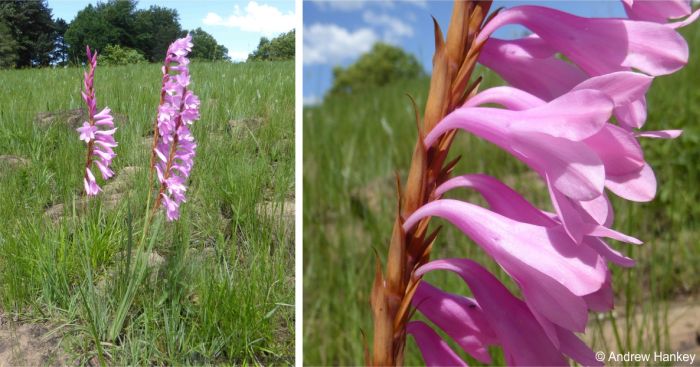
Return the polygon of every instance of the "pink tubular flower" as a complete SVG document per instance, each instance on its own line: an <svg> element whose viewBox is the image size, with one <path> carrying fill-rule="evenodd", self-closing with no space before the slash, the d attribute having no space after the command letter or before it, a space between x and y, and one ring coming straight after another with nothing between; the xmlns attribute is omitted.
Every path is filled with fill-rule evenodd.
<svg viewBox="0 0 700 367"><path fill-rule="evenodd" d="M497 178L481 173L427 179L426 200L398 220L403 234L426 233L426 217L440 217L457 227L494 261L519 288L522 300L514 295L488 271L470 259L442 259L417 262L411 281L418 282L411 303L428 321L408 323L405 332L413 336L427 365L463 365L458 356L433 328L439 328L465 352L482 363L491 363L488 347L502 346L507 364L529 366L568 365L567 357L585 366L602 365L575 333L584 332L590 311L605 312L614 307L612 276L608 264L631 268L636 262L605 242L607 238L638 245L642 241L612 229L614 215L608 191L628 201L646 202L655 198L657 181L650 165L646 162L639 138L673 139L680 136L681 130L637 131L647 119L646 94L654 78L680 70L688 60L688 46L676 29L698 18L687 0L649 1L622 0L629 19L585 18L540 6L519 6L503 10L484 24L474 43L483 45L477 59L512 85L491 88L472 95L420 135L428 155L437 153L446 135L460 129L496 145L535 171L546 185L554 211L541 210ZM421 279L424 274L436 270L447 270L458 274L469 286L473 299L443 291ZM515 40L501 40L489 38L496 29L509 24L521 24L535 34ZM462 201L442 198L448 191L464 187L480 193L489 208Z"/></svg>
<svg viewBox="0 0 700 367"><path fill-rule="evenodd" d="M667 24L674 28L682 27L696 20L700 13L697 11L691 14L692 10L690 0L651 1L635 0L622 0L623 5L628 16L631 19L647 21L666 24L670 20L677 20L684 17L689 17L682 21Z"/></svg>
<svg viewBox="0 0 700 367"><path fill-rule="evenodd" d="M93 54L88 46L86 49L88 60L89 71L84 74L84 89L82 96L88 108L88 113L89 121L83 122L83 126L76 129L80 134L79 139L85 141L88 146L87 158L84 179L84 184L85 190L88 196L95 196L101 191L91 170L92 162L96 165L100 171L103 179L107 180L115 174L110 168L111 163L116 155L113 150L117 145L113 136L115 131L111 110L107 107L98 113L96 113L96 100L94 88L94 74L97 64L97 51ZM106 130L99 129L104 126Z"/></svg>
<svg viewBox="0 0 700 367"><path fill-rule="evenodd" d="M447 270L457 273L469 286L494 334L494 341L503 348L507 363L511 365L534 366L561 366L568 365L564 356L565 355L586 366L601 366L602 362L597 362L592 351L571 331L550 323L545 323L552 333L556 341L552 341L552 336L548 335L540 320L525 303L514 296L489 272L472 260L464 259L444 259L433 261L419 268L415 275L420 276L433 270Z"/></svg>
<svg viewBox="0 0 700 367"><path fill-rule="evenodd" d="M193 166L193 159L195 155L196 144L189 127L195 121L199 118L199 99L188 87L190 82L188 54L193 46L190 35L173 42L168 49L163 70L163 81L162 90L163 102L158 108L156 141L154 153L157 158L155 168L161 187L156 203L156 209L163 202L167 218L170 222L179 218L179 207L181 203L186 201L186 182Z"/></svg>
<svg viewBox="0 0 700 367"><path fill-rule="evenodd" d="M621 19L589 18L577 17L563 12L536 6L520 6L500 12L485 28L480 40L485 40L494 30L506 24L522 24L536 33L529 37L510 41L489 39L484 46L479 61L496 72L512 85L548 101L570 90L573 86L582 82L589 76L596 76L618 71L637 69L653 76L667 74L679 70L687 61L688 53L686 41L671 27L650 22ZM615 115L622 126L629 129L642 127L646 119L646 98L642 95L616 107ZM633 3L636 9L642 9L648 17L653 10L685 8L684 1L638 1ZM685 20L679 26L691 23L699 16L697 12ZM557 51L565 55L574 63L566 62L556 57ZM632 0L625 0L626 7L632 6ZM678 10L669 14L686 14ZM662 18L668 13L655 13ZM579 32L578 29L590 29L586 32ZM607 42L597 42L603 38Z"/></svg>

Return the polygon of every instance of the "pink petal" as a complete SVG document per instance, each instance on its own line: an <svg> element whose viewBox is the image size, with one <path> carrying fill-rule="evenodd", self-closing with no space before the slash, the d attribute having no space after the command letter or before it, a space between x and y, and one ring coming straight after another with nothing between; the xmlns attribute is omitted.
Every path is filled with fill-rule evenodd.
<svg viewBox="0 0 700 367"><path fill-rule="evenodd" d="M670 19L675 19L684 17L690 14L692 10L690 4L690 0L658 0L654 1L642 0L625 0L623 3L626 13L630 19L647 21L659 23L665 23Z"/></svg>
<svg viewBox="0 0 700 367"><path fill-rule="evenodd" d="M472 174L454 177L440 185L435 191L436 196L440 197L446 192L455 188L462 187L468 187L473 188L478 191L488 203L490 208L495 212L515 220L536 225L547 227L558 224L550 218L515 191L495 178L484 174Z"/></svg>
<svg viewBox="0 0 700 367"><path fill-rule="evenodd" d="M584 139L593 135L600 130L611 115L613 106L610 98L606 95L597 90L585 89L569 92L555 99L544 105L526 110L516 114L513 119L519 123L513 123L511 128L526 132L538 132L552 136L576 141Z"/></svg>
<svg viewBox="0 0 700 367"><path fill-rule="evenodd" d="M693 23L694 22L700 17L700 9L698 9L685 19L681 21L669 23L667 23L668 26L674 29L676 29L681 28Z"/></svg>
<svg viewBox="0 0 700 367"><path fill-rule="evenodd" d="M110 108L106 107L105 108L94 116L95 119L100 119L111 118L111 112Z"/></svg>
<svg viewBox="0 0 700 367"><path fill-rule="evenodd" d="M426 366L468 366L449 346L439 335L426 324L420 321L412 321L407 324L406 328L406 332L414 337L416 343L421 351Z"/></svg>
<svg viewBox="0 0 700 367"><path fill-rule="evenodd" d="M568 235L577 243L581 243L585 234L585 220L582 215L581 211L578 210L573 202L554 187L548 175L545 177L552 204Z"/></svg>
<svg viewBox="0 0 700 367"><path fill-rule="evenodd" d="M103 164L98 160L99 161L95 161L95 163L100 171L102 175L103 179L107 180L108 179L114 175L114 172L108 167Z"/></svg>
<svg viewBox="0 0 700 367"><path fill-rule="evenodd" d="M644 97L654 79L650 76L630 71L620 71L589 78L574 87L573 90L594 89L602 92L612 99L615 107L622 106L631 103Z"/></svg>
<svg viewBox="0 0 700 367"><path fill-rule="evenodd" d="M529 366L566 365L566 361L558 350L554 347L538 322L524 303L515 297L492 275L482 267L471 260L465 259L444 259L430 262L419 268L416 272L416 276L421 276L428 272L435 270L448 270L456 273L466 282L490 323L492 328L502 345L507 358L517 365Z"/></svg>
<svg viewBox="0 0 700 367"><path fill-rule="evenodd" d="M586 234L590 236L599 237L605 237L628 243L639 245L643 242L634 237L626 235L622 233L606 227L599 225L593 225L591 226L587 226Z"/></svg>
<svg viewBox="0 0 700 367"><path fill-rule="evenodd" d="M683 37L671 28L661 24L620 19L602 18L587 18L575 16L564 12L539 6L517 6L500 12L484 27L477 38L477 43L485 40L495 30L506 24L520 24L530 29L555 49L565 55L590 75L600 75L633 67L653 76L669 74L678 70L686 64L688 59L688 47Z"/></svg>
<svg viewBox="0 0 700 367"><path fill-rule="evenodd" d="M520 89L506 86L500 86L487 89L480 92L476 95L468 99L462 107L477 107L481 105L490 103L499 104L510 110L525 110L546 104L545 101L531 94Z"/></svg>
<svg viewBox="0 0 700 367"><path fill-rule="evenodd" d="M566 139L553 137L543 134L532 133L514 137L512 141L512 150L524 156L523 160L537 170L540 174L550 177L551 183L558 191L575 200L590 200L595 198L603 192L605 181L605 168L597 154L584 143L571 141Z"/></svg>
<svg viewBox="0 0 700 367"><path fill-rule="evenodd" d="M605 171L606 175L619 176L636 172L640 170L645 164L643 152L641 147L632 133L609 123L596 134L584 140L588 146L594 150L605 166Z"/></svg>
<svg viewBox="0 0 700 367"><path fill-rule="evenodd" d="M644 124L647 118L647 109L646 98L642 98L627 105L616 107L614 113L620 125L630 129L641 128Z"/></svg>
<svg viewBox="0 0 700 367"><path fill-rule="evenodd" d="M577 202L578 206L593 219L594 223L602 224L609 227L612 223L613 215L613 209L608 197L604 192L602 195L591 200Z"/></svg>
<svg viewBox="0 0 700 367"><path fill-rule="evenodd" d="M590 310L597 312L606 312L611 310L614 306L614 298L613 291L611 285L611 276L609 271L606 277L606 281L599 291L594 293L584 296L584 298Z"/></svg>
<svg viewBox="0 0 700 367"><path fill-rule="evenodd" d="M605 187L617 195L625 199L638 202L647 202L652 200L655 196L657 184L655 176L653 171L649 165L645 164L643 168L638 172L620 176L606 176Z"/></svg>
<svg viewBox="0 0 700 367"><path fill-rule="evenodd" d="M574 360L583 366L604 366L604 363L597 360L593 351L580 339L576 335L570 331L559 328L557 330L559 339L561 342L560 351Z"/></svg>
<svg viewBox="0 0 700 367"><path fill-rule="evenodd" d="M636 262L632 259L624 255L618 251L609 246L605 241L599 238L589 237L585 239L586 246L587 245L594 249L602 256L607 260L617 265L624 267L633 267Z"/></svg>
<svg viewBox="0 0 700 367"><path fill-rule="evenodd" d="M661 139L674 139L678 137L682 134L683 130L662 130L658 131L641 131L634 134L638 137L652 138Z"/></svg>
<svg viewBox="0 0 700 367"><path fill-rule="evenodd" d="M495 335L491 329L481 309L475 301L465 297L441 291L425 281L421 281L412 300L412 305L449 336L466 352L483 363L491 363L491 357L486 346L497 343Z"/></svg>
<svg viewBox="0 0 700 367"><path fill-rule="evenodd" d="M527 302L552 321L573 330L584 330L587 318L587 313L584 302L577 297L597 291L604 281L605 265L596 252L585 246L579 246L568 238L561 228L547 228L516 221L475 205L450 199L441 199L428 203L409 216L404 224L404 229L408 230L419 220L428 216L438 216L446 219L455 225L478 245L520 284Z"/></svg>
<svg viewBox="0 0 700 367"><path fill-rule="evenodd" d="M554 54L544 54L536 52L542 47L529 40L534 37L528 37L515 40L502 40L493 38L489 39L483 47L479 57L479 62L497 73L512 86L529 92L546 100L551 100L569 91L576 85L588 77L584 72L574 65L554 57ZM541 45L547 43L535 37Z"/></svg>

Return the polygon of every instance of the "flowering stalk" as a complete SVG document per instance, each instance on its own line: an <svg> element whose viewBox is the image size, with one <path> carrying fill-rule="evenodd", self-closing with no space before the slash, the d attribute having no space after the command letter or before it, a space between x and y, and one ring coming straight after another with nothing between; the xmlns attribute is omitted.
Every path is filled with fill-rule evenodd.
<svg viewBox="0 0 700 367"><path fill-rule="evenodd" d="M427 230L429 218L423 219L419 225L406 231L402 230L403 220L431 199L432 191L448 177L457 160L444 164L454 133L441 136L438 143L431 147L423 143L424 134L432 129L444 117L477 90L478 82L469 83L472 72L475 66L481 44L475 43L476 36L490 8L490 1L470 2L456 1L454 7L450 28L445 43L439 25L434 21L436 50L433 59L433 71L427 103L422 123L417 120L419 136L414 151L405 190L399 188L400 208L395 221L388 255L386 278L382 273L378 263L371 299L374 323L373 357L367 364L378 365L402 365L406 333L406 327L410 314L409 306L417 285L412 275L416 267L421 265L429 259L432 244L439 230L428 235Z"/></svg>
<svg viewBox="0 0 700 367"><path fill-rule="evenodd" d="M87 143L87 155L85 167L84 185L87 196L95 196L101 191L91 170L92 163L95 163L102 175L103 179L107 180L115 174L109 167L113 159L116 155L113 150L117 145L113 135L116 130L113 123L113 118L110 113L112 111L107 107L98 113L96 113L96 100L94 88L94 75L97 64L97 52L92 53L88 45L86 49L89 70L84 75L84 86L85 90L80 93L88 108L88 121L83 122L83 126L77 129L80 134L79 138ZM100 129L101 126L107 128L107 130Z"/></svg>
<svg viewBox="0 0 700 367"><path fill-rule="evenodd" d="M186 182L192 168L196 145L189 126L199 118L199 108L200 102L197 96L188 89L190 82L188 54L193 46L190 35L173 42L168 49L163 70L163 81L161 93L161 104L159 105L154 134L153 153L151 161L151 171L155 170L160 184L160 188L153 207L154 212L164 203L166 211L166 217L170 222L179 218L179 205L185 201Z"/></svg>
<svg viewBox="0 0 700 367"><path fill-rule="evenodd" d="M639 245L641 241L611 228L614 215L605 189L630 201L650 201L656 193L656 180L650 166L645 161L638 137L673 138L681 134L679 130L635 132L646 121L646 93L654 77L673 73L684 66L688 57L687 43L674 29L694 21L688 1L666 1L668 7L651 6L646 2L624 0L630 19L583 18L540 6L519 6L501 11L485 20L490 2L456 1L446 43L436 23L436 46L430 92L405 191L399 186L400 204L391 239L385 276L378 262L371 298L374 321L373 355L369 365L401 365L407 332L414 337L427 365L466 365L426 322L410 321L412 305L456 342L467 353L483 363L491 363L488 346L501 346L508 365L566 365L568 357L583 365L599 365L592 351L574 334L585 331L589 310L603 312L613 308L613 293L608 262L627 267L635 262L609 246L604 237ZM501 181L486 174L470 174L449 178L457 160L443 164L457 130L467 131L501 148L533 169L547 185L555 212L538 209ZM447 219L469 237L516 282L524 299L513 296L494 276L476 262L466 259L429 260L439 228L428 235L428 222L433 215ZM446 293L421 280L423 274L436 270L449 270L459 275L470 286L474 299ZM495 87L476 94L479 79L469 84L476 61L492 69L513 86ZM535 33L529 37L507 41L490 38L495 29L508 24L521 24ZM441 197L447 192L457 188L472 188L481 194L490 208ZM667 19L686 15L687 19L667 24ZM561 52L570 62L556 57Z"/></svg>

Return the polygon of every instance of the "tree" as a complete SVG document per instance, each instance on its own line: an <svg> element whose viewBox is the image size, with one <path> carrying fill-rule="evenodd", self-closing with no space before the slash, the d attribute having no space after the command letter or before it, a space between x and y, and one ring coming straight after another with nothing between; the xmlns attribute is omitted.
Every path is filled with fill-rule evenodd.
<svg viewBox="0 0 700 367"><path fill-rule="evenodd" d="M68 60L68 45L65 39L65 33L68 28L68 24L64 19L58 18L54 23L54 30L55 34L54 43L54 48L51 54L51 62L60 65L64 65Z"/></svg>
<svg viewBox="0 0 700 367"><path fill-rule="evenodd" d="M338 67L333 68L334 79L330 94L352 93L362 89L385 85L398 80L407 79L413 79L424 76L425 73L417 59L412 55L397 47L381 43L376 43L369 52L364 54L353 64L346 68Z"/></svg>
<svg viewBox="0 0 700 367"><path fill-rule="evenodd" d="M134 26L136 9L136 2L132 0L110 0L105 3L99 3L95 6L89 5L78 13L67 29L64 37L69 46L69 58L74 62L79 62L84 59L86 44L97 50L102 50L109 44L119 45L134 48L135 44Z"/></svg>
<svg viewBox="0 0 700 367"><path fill-rule="evenodd" d="M8 25L0 18L0 68L9 68L14 67L17 61L17 56L18 44L14 39L10 29Z"/></svg>
<svg viewBox="0 0 700 367"><path fill-rule="evenodd" d="M165 56L169 44L180 36L182 32L177 11L173 9L157 6L151 6L148 10L138 10L135 15L134 28L134 36L135 48L141 52L149 61L154 62L162 61Z"/></svg>
<svg viewBox="0 0 700 367"><path fill-rule="evenodd" d="M222 45L218 44L214 38L214 37L200 28L198 28L190 32L192 36L192 41L194 45L190 54L191 59L222 60L230 60L228 53L228 49Z"/></svg>
<svg viewBox="0 0 700 367"><path fill-rule="evenodd" d="M3 21L4 26L0 34L4 35L0 44L3 49L2 53L5 61L11 61L16 67L23 67L39 65L46 66L50 64L50 54L54 47L54 24L52 18L52 13L45 0L36 1L11 0L0 2L0 17ZM7 56L12 52L14 57Z"/></svg>
<svg viewBox="0 0 700 367"><path fill-rule="evenodd" d="M249 54L247 61L256 61L269 60L273 61L284 60L293 60L295 57L295 30L291 30L269 41L266 37L262 37L256 50Z"/></svg>

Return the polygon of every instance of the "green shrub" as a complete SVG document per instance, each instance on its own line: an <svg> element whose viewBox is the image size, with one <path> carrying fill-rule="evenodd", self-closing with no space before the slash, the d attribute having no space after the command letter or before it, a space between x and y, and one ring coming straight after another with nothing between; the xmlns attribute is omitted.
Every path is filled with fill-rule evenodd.
<svg viewBox="0 0 700 367"><path fill-rule="evenodd" d="M137 50L117 45L107 45L100 58L100 63L107 65L121 65L134 64L146 62L145 57L139 52Z"/></svg>

